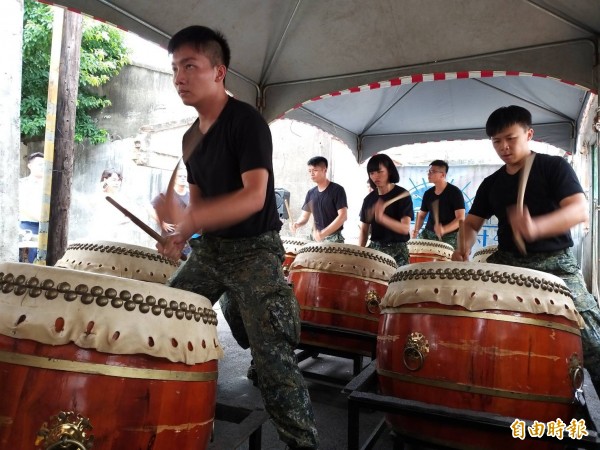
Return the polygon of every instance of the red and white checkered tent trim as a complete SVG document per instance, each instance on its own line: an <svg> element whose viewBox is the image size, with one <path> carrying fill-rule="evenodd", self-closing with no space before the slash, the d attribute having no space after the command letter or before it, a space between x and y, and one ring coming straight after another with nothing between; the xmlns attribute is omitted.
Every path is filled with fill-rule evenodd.
<svg viewBox="0 0 600 450"><path fill-rule="evenodd" d="M569 81L541 74L516 71L476 70L470 71L415 74L362 85L317 96L296 105L280 117L312 124L340 138L356 155L360 162L380 151L408 144L457 140L486 139L485 122L490 113L499 107L514 104L528 108L532 115L537 140L548 143L566 151L574 151L576 143L573 131L578 125L593 96L588 88Z"/></svg>
<svg viewBox="0 0 600 450"><path fill-rule="evenodd" d="M443 72L424 74L418 74L395 78L389 80L371 83L325 94L310 99L296 105L292 108L284 113L278 118L282 118L289 112L306 105L317 101L333 97L349 94L396 86L412 84L435 81L444 81L462 79L471 79L514 76L523 77L535 77L553 80L562 83L579 88L584 91L588 91L595 93L587 88L567 80L560 79L542 74L529 73L516 71L490 71L481 70L479 71Z"/></svg>

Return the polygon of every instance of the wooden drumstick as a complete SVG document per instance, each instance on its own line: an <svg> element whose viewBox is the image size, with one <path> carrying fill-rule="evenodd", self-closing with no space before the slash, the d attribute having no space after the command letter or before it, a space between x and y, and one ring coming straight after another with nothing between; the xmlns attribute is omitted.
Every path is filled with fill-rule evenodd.
<svg viewBox="0 0 600 450"><path fill-rule="evenodd" d="M317 231L316 225L313 220L313 224L311 233L312 239L316 241L315 236L315 234Z"/></svg>
<svg viewBox="0 0 600 450"><path fill-rule="evenodd" d="M132 221L136 225L140 228L159 243L164 246L165 244L165 239L153 229L146 224L136 216L120 204L110 196L105 196L106 200L114 206ZM186 261L187 259L186 255L182 254L181 253L180 258L182 261Z"/></svg>
<svg viewBox="0 0 600 450"><path fill-rule="evenodd" d="M466 244L465 240L466 238L465 233L464 220L459 220L459 225L457 239L457 248L458 251L461 255L465 253L466 248Z"/></svg>
<svg viewBox="0 0 600 450"><path fill-rule="evenodd" d="M180 158L177 163L177 164L174 169L169 180L166 191L166 196L173 196L174 190L175 181L177 177L177 174L178 170L183 158Z"/></svg>
<svg viewBox="0 0 600 450"><path fill-rule="evenodd" d="M411 195L409 191L406 191L393 198L384 202L383 206L384 210L386 208L397 201L398 201Z"/></svg>
<svg viewBox="0 0 600 450"><path fill-rule="evenodd" d="M284 199L284 204L286 211L288 215L289 220L292 220L292 217L289 205L289 201L288 203L287 199Z"/></svg>
<svg viewBox="0 0 600 450"><path fill-rule="evenodd" d="M439 199L435 199L431 204L431 211L434 222L436 224L440 223L439 220ZM438 239L442 239L439 237L438 235Z"/></svg>
<svg viewBox="0 0 600 450"><path fill-rule="evenodd" d="M406 191L393 198L389 200L388 200L383 203L383 208L384 210L389 206L397 201L398 201L409 196L411 194L407 191ZM374 206L369 210L368 215L369 222L373 221L374 215Z"/></svg>
<svg viewBox="0 0 600 450"><path fill-rule="evenodd" d="M525 191L528 179L535 156L535 153L531 153L525 160L523 167L522 167L519 181L517 201L517 211L522 215L524 208L524 199ZM517 247L521 254L526 255L527 253L525 244L524 240L521 235L517 233L513 233L514 235L514 240Z"/></svg>

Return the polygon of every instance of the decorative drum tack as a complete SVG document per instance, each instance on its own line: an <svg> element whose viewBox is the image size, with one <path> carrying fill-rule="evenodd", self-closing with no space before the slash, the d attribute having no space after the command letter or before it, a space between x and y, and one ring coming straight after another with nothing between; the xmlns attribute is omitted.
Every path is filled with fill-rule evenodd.
<svg viewBox="0 0 600 450"><path fill-rule="evenodd" d="M497 245L490 245L492 246L488 246L478 249L473 255L472 261L475 262L486 262L489 256L496 251L497 251L498 247Z"/></svg>
<svg viewBox="0 0 600 450"><path fill-rule="evenodd" d="M289 269L292 263L296 257L300 248L308 243L313 242L307 239L291 237L282 237L282 241L285 251L285 258L283 264L283 271L286 278L289 274Z"/></svg>
<svg viewBox="0 0 600 450"><path fill-rule="evenodd" d="M140 281L58 268L16 263L0 263L0 416L0 448L55 448L65 436L77 442L77 447L119 450L138 448L169 450L176 448L205 449L210 439L215 414L218 360L223 354L217 336L217 317L208 299L189 292Z"/></svg>
<svg viewBox="0 0 600 450"><path fill-rule="evenodd" d="M488 263L440 262L416 264L400 267L392 277L386 295L382 300L377 349L378 375L382 392L386 395L448 407L498 414L510 417L547 422L561 418L567 425L575 414L575 392L582 384L582 347L580 333L583 322L574 306L570 292L562 280L544 272ZM410 415L388 415L387 419L401 434L414 436L454 448L479 448L503 450L507 448L553 448L553 443L522 441L505 434L462 427L442 422L432 423Z"/></svg>
<svg viewBox="0 0 600 450"><path fill-rule="evenodd" d="M380 310L379 303L387 289L388 281L396 269L395 260L387 254L367 248L347 244L331 243L313 243L301 247L291 267L288 280L293 284L293 288L300 305L302 320L317 325L356 334L355 338L330 333L302 330L301 342L307 344L369 356L373 354ZM360 337L372 338L371 342Z"/></svg>
<svg viewBox="0 0 600 450"><path fill-rule="evenodd" d="M65 253L55 266L74 270L110 275L138 280L164 284L180 265L162 256L154 249L117 242L105 241L80 241L69 244Z"/></svg>
<svg viewBox="0 0 600 450"><path fill-rule="evenodd" d="M407 246L409 251L409 263L431 262L440 261L450 261L454 250L452 246L444 242L440 241L421 239L412 239L407 242Z"/></svg>

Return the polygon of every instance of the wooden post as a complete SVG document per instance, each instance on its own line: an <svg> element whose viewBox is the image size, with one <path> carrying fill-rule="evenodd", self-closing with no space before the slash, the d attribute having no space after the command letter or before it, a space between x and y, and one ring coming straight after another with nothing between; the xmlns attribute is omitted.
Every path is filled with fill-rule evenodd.
<svg viewBox="0 0 600 450"><path fill-rule="evenodd" d="M82 29L83 15L69 11L65 11L62 33L61 54L62 56L59 71L56 126L52 184L48 241L48 251L46 261L48 265L53 265L61 258L65 251L68 243L69 219L69 212L71 204L71 191L74 161L74 142L78 89L79 84Z"/></svg>

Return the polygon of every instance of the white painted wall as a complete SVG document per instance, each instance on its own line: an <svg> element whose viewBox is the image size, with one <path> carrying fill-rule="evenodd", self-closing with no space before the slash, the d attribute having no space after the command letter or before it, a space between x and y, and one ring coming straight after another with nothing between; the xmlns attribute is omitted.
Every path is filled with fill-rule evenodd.
<svg viewBox="0 0 600 450"><path fill-rule="evenodd" d="M2 5L2 14L0 14L0 40L3 44L2 57L0 65L0 118L0 182L0 261L18 261L18 198L16 194L18 190L20 143L20 111L22 52L22 30L23 0L3 0Z"/></svg>

